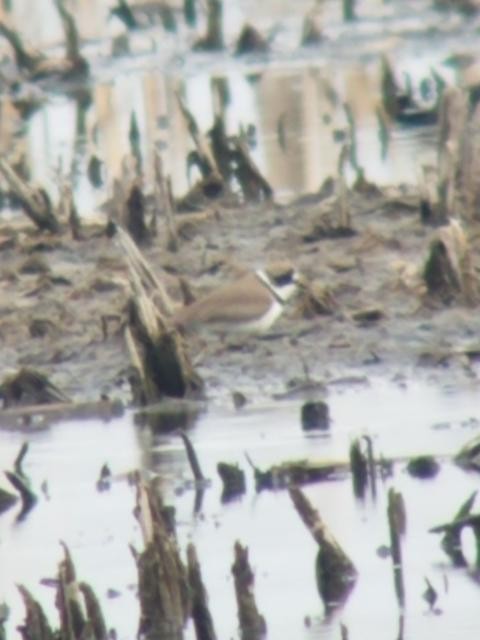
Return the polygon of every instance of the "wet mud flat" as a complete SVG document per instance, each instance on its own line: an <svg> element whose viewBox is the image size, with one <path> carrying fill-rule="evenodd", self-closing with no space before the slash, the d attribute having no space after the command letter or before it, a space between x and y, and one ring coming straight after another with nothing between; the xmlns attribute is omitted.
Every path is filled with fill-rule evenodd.
<svg viewBox="0 0 480 640"><path fill-rule="evenodd" d="M181 306L180 278L186 278L197 295L236 278L247 269L261 267L268 260L289 258L318 290L291 303L280 320L265 336L192 337L192 351L207 382L208 397L225 396L236 389L261 400L262 394L283 393L292 382L323 381L357 372L361 375L410 376L441 377L447 365L451 383L474 378L477 349L477 320L468 305L447 305L428 297L422 274L435 229L420 222L420 196L408 187L368 195L352 192L352 227L341 237L335 238L336 203L314 197L285 206L263 205L213 210L200 220L197 215L178 214L178 223L186 237L174 254L157 245L142 250L158 274L164 273L171 294ZM98 236L76 242L64 235L56 239L6 224L2 229L2 290L1 327L3 342L1 357L4 370L27 366L39 368L71 396L84 400L99 400L100 393L129 399L127 377L129 362L122 333L128 289L128 270L121 248L98 227ZM472 224L473 237L479 232Z"/></svg>
<svg viewBox="0 0 480 640"><path fill-rule="evenodd" d="M32 163L33 176L10 157L0 159L5 208L0 226L1 460L10 508L0 515L0 601L0 620L10 638L24 619L20 637L52 638L50 626L69 638L143 637L176 639L252 638L467 637L479 631L475 604L478 594L478 518L475 505L478 465L478 362L479 246L476 124L479 117L474 86L447 86L430 70L418 87L398 84L398 69L382 54L370 65L369 43L382 50L390 35L378 27L375 3L357 3L359 16L324 12L328 40L336 32L342 53L348 32L366 55L365 70L339 64L351 79L330 78L323 63L322 34L312 21L304 31L318 48L263 76L270 39L248 27L236 43L256 47L251 63L213 64L205 75L175 73L158 79L153 58L134 57L129 68L126 43L145 45L140 23L114 43L127 57L110 68L93 66L93 109L82 91L65 92L59 101L75 119L74 134L47 149L62 156L53 178L60 198L51 197L45 163ZM304 275L305 286L265 336L182 334L169 324L166 296L180 306L249 270L286 258ZM81 90L86 58L107 41L91 41L81 52L65 5L56 4L70 46L61 62L30 54L19 83L35 87L38 75L79 73ZM414 149L426 148L433 163L413 185L411 167L387 185L374 168L387 163L397 136L416 130ZM3 109L33 107L20 128L17 113L10 134L24 150L38 140L39 123L52 122L53 104L22 104L13 85L7 89ZM158 355L164 336L178 358L173 364L199 385L152 384L150 352ZM122 145L112 133L115 117L105 107L119 97L101 79L124 67L132 73L123 109ZM393 16L411 55L418 43L410 16L395 4ZM462 32L471 45L475 24L450 7L448 37ZM214 127L207 132L197 91L203 81L214 106ZM257 129L239 116L246 94L257 97ZM299 37L299 21L286 17L283 43ZM163 142L152 157L146 143L159 128ZM138 332L138 319L155 319L153 334ZM83 215L94 191L100 215ZM427 6L428 25L438 23L437 6ZM160 28L148 23L146 31L155 43ZM182 171L168 145L178 143ZM154 100L166 91L168 113ZM143 279L158 284L143 296ZM368 110L359 87L370 87ZM120 6L125 23L137 20ZM132 95L146 103L131 109ZM200 53L209 65L217 54ZM61 165L69 156L70 174Z"/></svg>

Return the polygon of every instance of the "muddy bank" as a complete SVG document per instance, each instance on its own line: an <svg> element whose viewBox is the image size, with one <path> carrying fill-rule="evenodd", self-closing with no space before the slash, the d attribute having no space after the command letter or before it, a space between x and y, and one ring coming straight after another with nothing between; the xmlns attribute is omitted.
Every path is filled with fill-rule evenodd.
<svg viewBox="0 0 480 640"><path fill-rule="evenodd" d="M325 200L311 203L307 199L285 206L263 205L229 209L221 207L201 221L177 214L185 235L177 252L169 252L162 244L166 231L160 227L156 245L142 248L158 276L163 279L173 297L181 304L180 278L186 278L196 295L234 278L245 269L262 266L267 259L290 258L311 283L316 282L324 294L325 305L312 309L302 297L294 301L266 336L219 340L218 336L191 337L189 348L213 398L240 389L250 396L285 392L295 380L298 385L310 379L322 382L354 372L359 375L437 375L448 365L449 375L460 380L475 376L477 322L471 309L459 303L447 307L427 297L421 273L435 229L421 224L419 195L414 190L398 188L370 195L352 192L352 234L345 238L323 238L322 228L336 217L336 203ZM125 258L115 239L102 235L75 242L67 234L56 238L36 233L26 222L21 229L5 223L1 228L2 253L0 327L3 345L0 357L3 371L27 366L41 369L67 394L78 400L93 400L104 394L129 401L129 362L122 331L128 294L128 276ZM478 233L475 222L468 229L473 239ZM479 258L473 244L473 261Z"/></svg>

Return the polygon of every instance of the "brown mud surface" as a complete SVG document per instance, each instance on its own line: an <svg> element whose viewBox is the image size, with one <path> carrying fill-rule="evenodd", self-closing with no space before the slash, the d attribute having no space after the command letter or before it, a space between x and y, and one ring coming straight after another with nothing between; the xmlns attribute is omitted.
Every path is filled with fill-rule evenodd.
<svg viewBox="0 0 480 640"><path fill-rule="evenodd" d="M249 396L286 392L291 385L308 386L307 381L326 381L348 375L417 376L434 376L449 364L450 383L474 376L472 360L465 353L475 354L478 322L472 309L458 305L446 307L426 297L421 275L434 229L420 223L419 198L412 188L398 188L364 194L351 192L352 236L317 240L314 233L336 218L337 200L312 196L285 206L265 205L218 209L202 221L187 225L189 238L181 241L178 252L169 252L164 246L165 232L160 225L158 236L143 252L180 305L179 276L187 279L196 295L235 277L244 269L260 267L271 259L290 258L310 283L317 282L326 295L328 313L316 314L301 297L290 304L286 313L265 336L221 339L215 336L190 339L190 350L207 384L207 396L214 399L239 388ZM56 238L33 232L30 225L3 225L1 229L0 314L0 369L6 370L27 366L40 369L67 394L78 400L94 400L102 393L129 401L128 375L129 361L122 330L129 287L126 262L115 240L102 236L74 242L67 233ZM474 264L478 255L474 240L479 230L470 228ZM178 223L189 216L177 214Z"/></svg>

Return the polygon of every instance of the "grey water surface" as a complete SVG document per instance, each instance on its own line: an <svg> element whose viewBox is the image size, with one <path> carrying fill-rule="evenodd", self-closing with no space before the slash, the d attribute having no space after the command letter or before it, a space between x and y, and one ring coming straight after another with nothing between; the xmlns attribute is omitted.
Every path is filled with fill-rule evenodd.
<svg viewBox="0 0 480 640"><path fill-rule="evenodd" d="M397 638L402 613L404 639L473 637L480 629L475 605L479 589L472 569L454 569L441 549L438 537L427 532L430 527L450 520L463 502L478 485L478 476L456 467L451 458L465 442L479 433L478 387L450 390L423 382L404 384L376 380L356 388L332 387L327 395L333 421L330 432L303 433L300 424L300 402L280 401L236 411L224 406L205 411L190 431L205 475L212 480L198 507L184 448L178 435L155 435L150 428L136 425L131 414L110 422L66 422L27 436L31 446L24 465L37 491L44 480L48 483L48 500L42 493L38 504L23 521L16 522L16 507L0 517L0 596L11 608L10 628L22 619L22 605L14 584L22 583L32 591L55 621L54 591L38 581L54 576L61 556L60 539L68 543L80 577L93 586L102 603L108 624L116 629L120 638L134 638L138 617L135 566L128 545L142 549L141 536L133 514L134 491L124 476L133 469L160 476L166 502L176 506L178 539L183 554L188 540L196 545L219 639L238 637L234 590L230 571L236 539L249 546L258 606L266 619L270 638L339 638L341 622L349 628L350 638ZM372 435L376 454L396 458L393 476L378 482L376 498L355 499L349 476L308 486L304 491L360 572L357 583L343 607L327 615L316 590L314 572L316 546L296 513L285 490L255 492L252 473L243 455L247 452L259 468L293 459L347 460L350 440L363 434ZM402 492L407 510L407 530L403 544L406 602L402 610L395 595L390 557L382 557L379 548L389 544L385 497L390 486ZM218 461L238 462L248 475L248 491L241 499L223 505L215 466ZM424 452L439 456L442 470L434 480L420 481L405 473L405 458ZM25 433L1 431L0 465L10 469ZM94 484L105 461L116 478L110 491L98 493ZM423 600L426 576L439 593L434 612ZM473 540L465 535L466 556L474 563ZM117 597L108 597L109 588L119 592ZM185 638L194 638L193 629L188 628Z"/></svg>

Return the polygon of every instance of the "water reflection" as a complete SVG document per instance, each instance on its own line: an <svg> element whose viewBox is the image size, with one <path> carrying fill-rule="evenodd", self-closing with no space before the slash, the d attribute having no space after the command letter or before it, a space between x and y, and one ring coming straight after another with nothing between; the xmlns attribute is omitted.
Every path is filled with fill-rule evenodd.
<svg viewBox="0 0 480 640"><path fill-rule="evenodd" d="M405 591L403 638L434 636L440 640L471 636L479 630L475 614L479 588L466 571L453 568L429 528L452 518L464 500L477 486L477 476L465 473L445 460L435 481L423 482L409 477L400 461L395 465L393 478L378 479L376 499L356 500L349 478L308 486L303 490L358 569L358 581L344 605L326 615L315 585L316 545L296 514L286 490L255 493L254 480L243 453L247 451L262 468L290 459L346 459L351 439L367 431L375 440L377 454L404 456L427 451L438 455L455 452L472 435L467 420L476 413L477 389L447 394L421 383L403 388L380 381L359 390L332 388L328 398L332 419L331 438L305 437L299 425L300 404L284 401L265 408L253 407L238 411L214 409L201 415L189 431L204 474L212 483L202 492L196 492L183 443L178 435L156 433L148 427L135 425L131 414L109 423L71 422L30 434L30 450L23 467L37 489L48 479L49 499L42 498L24 521L16 522L16 508L0 517L0 598L12 607L12 626L24 615L14 583L24 583L55 618L53 594L39 585L39 579L54 576L61 553L58 539L67 541L81 577L93 585L102 602L108 623L116 627L121 639L135 636L139 608L132 587L137 579L128 546L132 542L141 549L138 525L133 515L134 493L125 476L131 469L141 468L148 477L159 476L166 503L175 505L177 530L182 550L190 540L196 545L219 637L237 637L236 606L230 570L235 539L248 545L255 570L257 605L269 624L269 638L338 639L341 622L349 629L350 637L401 638L401 612L395 593L391 559L378 551L390 542L387 521L387 490L392 486L403 494L408 514L408 528L402 543ZM216 467L220 459L246 469L247 491L240 501L224 503ZM0 465L9 469L25 436L20 432L0 432ZM433 615L423 599L426 575L438 591L438 608L453 615ZM96 481L105 462L112 472L110 491L97 492ZM464 552L469 563L475 560L474 541ZM438 421L449 421L449 429L431 429ZM110 587L122 593L111 601L106 595ZM448 576L449 592L439 587ZM195 632L189 627L185 637L192 640Z"/></svg>
<svg viewBox="0 0 480 640"><path fill-rule="evenodd" d="M141 42L142 53L108 60L111 31L119 30L118 20L109 16L109 7L94 0L72 6L91 61L91 104L81 96L43 94L45 102L23 127L6 98L2 103L2 152L11 150L14 142L25 155L34 180L45 185L52 196L57 196L58 170L74 174L76 203L80 214L89 215L99 210L109 195L114 179L120 176L123 157L130 152L129 129L133 113L138 124L139 140L147 187L153 188L152 158L154 146L160 146L166 173L171 175L175 195L182 196L196 176L187 174L187 158L192 147L174 95L180 90L203 132L211 129L218 107L218 82L228 99L224 105L226 130L231 136L247 130L256 132L252 156L281 200L318 189L327 177L337 174L341 146L349 143L351 151L350 181L361 166L367 179L382 184L417 181L419 164L434 159L435 127L409 128L390 122L383 114L381 99L381 59L386 53L394 59L398 78L409 77L415 88L434 68L451 80L455 74L440 65L458 35L469 43L476 24L452 20L442 39L427 31L429 25L439 25L439 14L431 10L429 2L386 3L374 0L356 2L357 21L344 23L341 13L341 3L327 0L318 8L326 34L326 42L317 48L301 50L298 43L301 21L312 3L262 3L262 8L248 0L226 3L224 17L226 35L238 34L239 24L253 16L258 27L275 31L270 58L241 60L222 55L188 54L189 30L173 37L153 28L127 35L134 42ZM35 5L17 0L8 19L22 27L26 40L41 46L60 42L62 35L59 20L51 0L43 0ZM107 170L107 188L98 187L86 178L91 158L97 158ZM41 10L42 14L41 28L34 29L35 20L22 20L26 12ZM201 19L197 29L204 29Z"/></svg>
<svg viewBox="0 0 480 640"><path fill-rule="evenodd" d="M252 156L274 189L277 200L288 199L297 194L317 191L326 178L337 174L339 157L343 144L348 141L355 150L356 164L363 169L367 179L382 184L417 181L418 166L410 158L433 158L435 134L434 127L407 129L379 118L379 66L350 65L342 74L322 66L310 66L294 69L263 69L255 73L236 70L220 75L200 74L190 77L162 75L152 70L128 75L120 74L109 82L97 82L92 88L91 104L81 95L72 100L62 96L52 97L31 117L21 137L33 180L46 186L50 193L56 196L57 168L73 176L75 198L80 214L90 215L99 209L109 193L93 184L88 178L89 161L95 156L106 168L108 186L121 175L122 160L131 150L129 132L133 114L139 130L139 148L144 162L146 185L153 186L152 159L155 145L160 147L166 172L172 176L174 193L179 196L185 193L196 176L187 172L187 157L192 147L174 96L176 90L181 90L202 131L207 131L213 126L218 83L221 79L230 96L224 112L227 134L234 135L249 128L256 133ZM350 167L350 179L355 178L354 167ZM12 131L10 137L18 137L18 131Z"/></svg>

